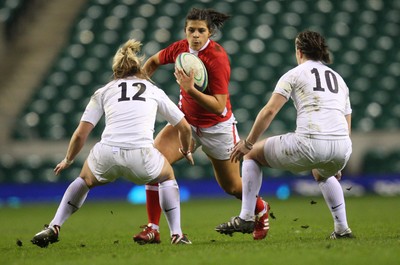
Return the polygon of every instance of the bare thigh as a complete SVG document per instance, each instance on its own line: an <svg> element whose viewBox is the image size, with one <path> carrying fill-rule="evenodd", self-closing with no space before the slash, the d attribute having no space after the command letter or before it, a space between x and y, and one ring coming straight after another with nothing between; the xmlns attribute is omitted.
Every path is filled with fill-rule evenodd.
<svg viewBox="0 0 400 265"><path fill-rule="evenodd" d="M164 164L159 176L157 178L150 182L150 184L156 183L160 183L169 180L174 180L175 178L174 172L171 166L167 160L168 159L164 158Z"/></svg>
<svg viewBox="0 0 400 265"><path fill-rule="evenodd" d="M170 164L172 164L177 161L183 158L183 155L179 152L180 144L178 132L178 130L172 126L173 125L168 124L158 133L155 139L154 144L155 148L156 148L163 154Z"/></svg>
<svg viewBox="0 0 400 265"><path fill-rule="evenodd" d="M154 142L154 146L163 154L171 165L177 161L178 161L184 157L179 151L181 144L179 138L179 134L178 130L168 123L157 135ZM193 151L194 142L192 138L191 148Z"/></svg>
<svg viewBox="0 0 400 265"><path fill-rule="evenodd" d="M254 144L253 149L247 154L244 157L245 160L248 159L254 160L259 164L262 166L270 167L269 163L266 161L264 153L264 145L268 138L266 138Z"/></svg>

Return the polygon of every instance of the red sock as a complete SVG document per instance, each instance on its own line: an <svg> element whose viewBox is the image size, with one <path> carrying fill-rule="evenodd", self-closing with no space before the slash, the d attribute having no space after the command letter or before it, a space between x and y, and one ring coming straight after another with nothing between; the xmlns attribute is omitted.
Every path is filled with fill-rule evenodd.
<svg viewBox="0 0 400 265"><path fill-rule="evenodd" d="M257 214L264 210L265 208L264 202L261 197L258 196L257 199L256 203L255 214Z"/></svg>
<svg viewBox="0 0 400 265"><path fill-rule="evenodd" d="M161 209L159 201L158 184L159 183L155 184L147 184L146 187L146 206L148 218L149 223L156 224L154 225L159 225L159 222L161 214Z"/></svg>

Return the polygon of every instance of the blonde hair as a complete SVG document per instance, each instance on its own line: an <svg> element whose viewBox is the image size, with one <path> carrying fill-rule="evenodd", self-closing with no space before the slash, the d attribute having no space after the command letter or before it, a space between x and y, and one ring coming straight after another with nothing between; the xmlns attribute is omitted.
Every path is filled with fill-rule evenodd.
<svg viewBox="0 0 400 265"><path fill-rule="evenodd" d="M126 78L127 76L137 75L138 77L145 78L146 76L143 71L141 66L143 59L144 61L144 56L139 56L138 54L141 49L142 43L133 39L130 39L118 49L113 59L112 67L114 79Z"/></svg>

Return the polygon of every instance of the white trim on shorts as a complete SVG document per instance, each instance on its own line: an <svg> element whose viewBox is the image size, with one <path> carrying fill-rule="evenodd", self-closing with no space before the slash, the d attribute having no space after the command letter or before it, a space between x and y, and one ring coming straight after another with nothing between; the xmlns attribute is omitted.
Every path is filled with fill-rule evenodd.
<svg viewBox="0 0 400 265"><path fill-rule="evenodd" d="M237 122L233 114L232 114L231 118L226 121L222 122L210 127L206 128L199 128L192 125L192 136L195 142L195 150L201 145L203 152L209 156L215 159L222 160L226 160L230 159L230 155L235 145L240 139L237 128Z"/></svg>

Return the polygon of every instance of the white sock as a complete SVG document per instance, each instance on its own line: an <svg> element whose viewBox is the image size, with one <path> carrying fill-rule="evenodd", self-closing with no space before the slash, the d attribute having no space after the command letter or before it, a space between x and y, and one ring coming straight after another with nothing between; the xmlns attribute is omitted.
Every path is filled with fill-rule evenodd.
<svg viewBox="0 0 400 265"><path fill-rule="evenodd" d="M175 234L182 235L181 225L180 206L180 201L179 188L176 180L167 180L159 184L159 194L160 206L164 213L168 223L171 235Z"/></svg>
<svg viewBox="0 0 400 265"><path fill-rule="evenodd" d="M89 191L89 189L86 184L84 180L80 177L78 177L72 182L66 190L58 208L54 218L50 223L49 226L57 225L61 227L64 222L75 212L81 207L85 200Z"/></svg>
<svg viewBox="0 0 400 265"><path fill-rule="evenodd" d="M320 181L319 184L320 189L326 202L328 207L331 212L334 222L334 228L335 232L342 232L348 228L346 213L345 203L343 190L339 182L336 178L332 176L324 181Z"/></svg>
<svg viewBox="0 0 400 265"><path fill-rule="evenodd" d="M254 215L257 198L259 192L262 184L262 171L260 166L253 160L244 160L242 163L242 204L241 211L239 217L244 220L248 221L250 220L254 220Z"/></svg>

